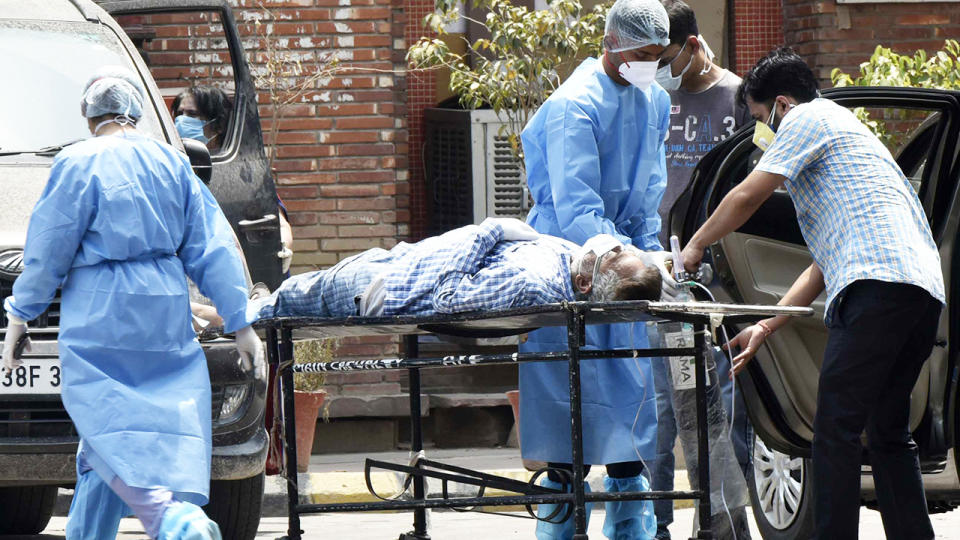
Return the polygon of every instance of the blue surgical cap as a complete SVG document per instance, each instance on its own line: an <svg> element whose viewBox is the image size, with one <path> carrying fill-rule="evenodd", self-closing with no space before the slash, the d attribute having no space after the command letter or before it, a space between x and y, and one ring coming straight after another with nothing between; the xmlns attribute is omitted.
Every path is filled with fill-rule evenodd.
<svg viewBox="0 0 960 540"><path fill-rule="evenodd" d="M85 85L81 103L81 112L87 119L109 114L125 115L138 120L142 114L145 97L145 92L139 77L127 68L120 66L105 66L98 69Z"/></svg>
<svg viewBox="0 0 960 540"><path fill-rule="evenodd" d="M617 0L608 12L606 21L604 45L609 52L619 52L644 47L650 45L660 45L666 47L669 43L669 16L659 0Z"/></svg>

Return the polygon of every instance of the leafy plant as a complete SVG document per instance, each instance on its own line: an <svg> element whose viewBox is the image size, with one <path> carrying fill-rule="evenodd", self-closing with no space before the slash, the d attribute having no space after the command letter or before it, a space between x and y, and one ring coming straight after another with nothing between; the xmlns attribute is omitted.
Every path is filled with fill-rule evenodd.
<svg viewBox="0 0 960 540"><path fill-rule="evenodd" d="M859 76L854 77L835 67L831 72L831 79L835 87L860 86L892 86L949 89L960 89L960 41L948 39L941 50L932 55L923 50L918 50L912 55L901 55L879 44L868 61L859 65ZM928 114L923 111L892 110L886 109L883 118L876 118L865 107L859 107L853 110L858 118L866 125L890 148L896 148L907 134L906 130L888 129L888 123L921 120Z"/></svg>
<svg viewBox="0 0 960 540"><path fill-rule="evenodd" d="M333 357L333 351L337 343L335 339L319 339L294 342L294 364L302 364L331 361ZM322 371L314 373L294 373L294 387L295 391L314 392L321 390L325 383L325 375Z"/></svg>
<svg viewBox="0 0 960 540"><path fill-rule="evenodd" d="M602 4L586 11L579 0L552 0L546 9L532 11L509 0L472 0L472 5L487 12L485 19L480 21L464 15L457 0L436 0L436 10L425 17L424 23L439 36L448 35L445 26L462 18L485 28L491 36L471 42L464 38L466 53L454 52L443 39L423 37L408 50L407 59L412 69L433 69L446 68L450 70L450 88L467 108L479 108L488 105L507 121L500 135L506 135L516 156L522 158L519 134L537 108L557 89L563 78L583 57L601 53L606 11L610 4Z"/></svg>

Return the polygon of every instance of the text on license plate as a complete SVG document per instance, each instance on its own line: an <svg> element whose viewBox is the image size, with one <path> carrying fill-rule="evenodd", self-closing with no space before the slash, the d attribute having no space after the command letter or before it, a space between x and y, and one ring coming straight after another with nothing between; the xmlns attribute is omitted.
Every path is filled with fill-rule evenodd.
<svg viewBox="0 0 960 540"><path fill-rule="evenodd" d="M38 359L24 358L23 363L11 372L4 372L0 379L0 394L59 394L61 383L61 367L58 359Z"/></svg>

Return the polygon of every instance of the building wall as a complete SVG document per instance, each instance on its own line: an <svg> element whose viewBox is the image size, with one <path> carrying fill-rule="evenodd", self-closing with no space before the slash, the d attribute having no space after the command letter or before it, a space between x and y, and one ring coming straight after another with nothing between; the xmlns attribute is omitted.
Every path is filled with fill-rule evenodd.
<svg viewBox="0 0 960 540"><path fill-rule="evenodd" d="M733 7L732 65L734 72L742 76L762 57L770 50L784 43L782 0L734 0Z"/></svg>
<svg viewBox="0 0 960 540"><path fill-rule="evenodd" d="M888 47L899 53L911 53L921 48L931 52L941 49L946 38L957 38L960 34L960 2L926 2L846 3L833 0L810 1L806 0L783 0L784 36L787 43L794 47L815 71L823 86L830 86L830 71L837 66L847 73L858 73L860 63L867 61L878 44Z"/></svg>

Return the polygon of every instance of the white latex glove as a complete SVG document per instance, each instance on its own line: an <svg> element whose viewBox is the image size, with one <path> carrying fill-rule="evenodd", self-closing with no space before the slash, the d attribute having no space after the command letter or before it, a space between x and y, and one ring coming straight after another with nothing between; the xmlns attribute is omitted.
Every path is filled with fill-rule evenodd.
<svg viewBox="0 0 960 540"><path fill-rule="evenodd" d="M631 246L631 251L637 254L646 265L653 265L659 269L662 279L662 292L661 301L667 301L671 302L676 301L680 291L677 283L673 276L666 266L666 261L672 260L672 253L665 251L660 251L644 252Z"/></svg>
<svg viewBox="0 0 960 540"><path fill-rule="evenodd" d="M282 267L282 271L285 275L288 272L292 262L293 252L284 242L281 242L281 250L277 253L277 257L281 259Z"/></svg>
<svg viewBox="0 0 960 540"><path fill-rule="evenodd" d="M11 314L7 313L8 324L5 336L2 353L2 358L3 364L1 372L12 372L23 363L21 359L23 352L29 352L32 348L30 340L28 336L26 322ZM21 338L25 340L22 349L18 352L16 351L18 342Z"/></svg>
<svg viewBox="0 0 960 540"><path fill-rule="evenodd" d="M535 240L539 237L539 233L529 225L522 221L514 218L488 218L501 227L503 231L503 240L508 241L528 241Z"/></svg>
<svg viewBox="0 0 960 540"><path fill-rule="evenodd" d="M248 326L239 330L235 333L236 347L240 357L241 367L246 371L256 370L256 377L259 379L266 379L264 352L261 341L252 327Z"/></svg>

